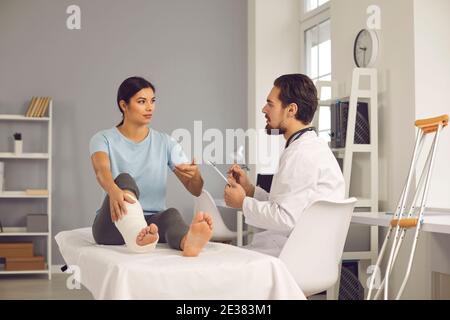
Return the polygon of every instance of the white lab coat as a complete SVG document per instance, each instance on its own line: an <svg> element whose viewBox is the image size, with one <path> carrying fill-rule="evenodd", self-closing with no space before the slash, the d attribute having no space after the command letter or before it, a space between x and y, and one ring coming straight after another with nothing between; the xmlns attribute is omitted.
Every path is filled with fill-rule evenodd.
<svg viewBox="0 0 450 320"><path fill-rule="evenodd" d="M311 131L304 134L283 151L279 161L279 168L273 179L270 194L258 187L255 188L254 198L245 197L242 208L246 224L267 230L254 235L253 240L246 248L275 256L279 256L282 248L296 224L301 218L303 212L315 201L320 199L341 200L345 198L345 182L340 168L336 159L325 141L317 136L315 132Z"/></svg>

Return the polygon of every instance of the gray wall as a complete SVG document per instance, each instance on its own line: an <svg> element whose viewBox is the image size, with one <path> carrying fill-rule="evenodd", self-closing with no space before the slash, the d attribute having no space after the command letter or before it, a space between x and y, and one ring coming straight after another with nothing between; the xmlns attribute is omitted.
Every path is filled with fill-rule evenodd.
<svg viewBox="0 0 450 320"><path fill-rule="evenodd" d="M33 95L52 96L54 101L53 180L53 237L58 231L90 226L103 194L95 179L88 154L88 143L91 136L99 130L111 127L119 122L120 116L115 101L118 86L127 76L140 75L154 82L157 88L157 110L150 126L170 134L175 128L185 128L193 132L193 121L203 119L203 128L217 128L223 131L227 128L247 128L247 2L240 0L154 0L112 1L0 0L0 113L25 113L29 100ZM42 187L45 180L45 163L18 162L7 161L6 186L9 190L31 187ZM9 136L19 129L25 136L24 152L43 152L47 147L45 126L37 124L27 126L2 122L0 126L0 151L11 150ZM0 200L0 216L8 224L25 224L25 214L45 210L40 200ZM172 175L169 179L167 205L179 208L189 221L192 216L192 198ZM66 25L66 7L74 3L81 7L82 30L67 30ZM201 165L206 187L215 196L222 195L223 185L212 169ZM54 243L54 265L63 262Z"/></svg>

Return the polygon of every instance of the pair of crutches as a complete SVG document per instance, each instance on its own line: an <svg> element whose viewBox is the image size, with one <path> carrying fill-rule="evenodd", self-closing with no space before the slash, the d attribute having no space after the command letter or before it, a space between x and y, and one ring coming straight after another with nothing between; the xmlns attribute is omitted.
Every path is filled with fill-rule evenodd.
<svg viewBox="0 0 450 320"><path fill-rule="evenodd" d="M423 219L435 157L440 135L442 129L448 125L449 115L445 115L440 117L429 119L419 120L415 122L415 126L418 128L415 146L408 176L395 212L387 233L370 280L368 295L367 300L372 299L372 291L374 291L374 284L380 269L380 265L389 243L392 237L392 244L384 278L378 286L373 299L378 299L383 291L385 301L389 296L389 278L395 264L400 249L407 231L407 230L415 228L415 233L406 273L404 277L399 291L395 298L397 301L401 297L409 278L415 252L420 230L423 223ZM434 137L418 183L414 192L411 186L419 158L423 149L426 137L434 133ZM412 199L410 195L414 195L409 207L408 211L406 211L408 199Z"/></svg>

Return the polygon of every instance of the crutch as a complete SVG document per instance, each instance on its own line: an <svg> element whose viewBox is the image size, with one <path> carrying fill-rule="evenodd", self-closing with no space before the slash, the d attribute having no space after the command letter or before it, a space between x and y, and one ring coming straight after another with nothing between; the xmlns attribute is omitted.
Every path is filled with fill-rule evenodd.
<svg viewBox="0 0 450 320"><path fill-rule="evenodd" d="M418 129L414 151L408 176L404 187L396 210L392 219L372 275L370 281L367 299L371 299L374 282L389 241L394 232L393 243L391 249L384 279L379 287L374 299L378 298L384 288L384 299L388 300L388 294L389 276L392 271L399 251L407 230L414 228L416 229L413 243L409 259L407 270L400 289L396 297L397 300L400 299L409 278L419 234L422 224L431 177L434 164L434 160L440 136L441 130L448 125L448 115L435 118L416 121L415 125ZM427 159L424 166L409 210L405 211L406 206L406 202L409 196L412 177L415 171L418 159L421 153L426 136L432 133L435 134ZM417 201L421 195L419 213L415 215Z"/></svg>

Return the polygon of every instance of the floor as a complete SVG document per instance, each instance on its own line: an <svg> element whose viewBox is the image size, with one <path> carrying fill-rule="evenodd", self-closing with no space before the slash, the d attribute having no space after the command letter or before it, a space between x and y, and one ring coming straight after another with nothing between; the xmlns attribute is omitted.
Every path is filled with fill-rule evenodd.
<svg viewBox="0 0 450 320"><path fill-rule="evenodd" d="M90 292L83 286L79 289L68 289L74 286L70 278L70 274L58 274L52 274L52 279L50 282L46 276L35 276L31 275L27 276L0 276L0 300L92 300L93 298ZM311 296L308 300L326 300L326 294ZM67 284L69 281L69 288Z"/></svg>
<svg viewBox="0 0 450 320"><path fill-rule="evenodd" d="M9 299L20 300L24 299L29 300L92 300L93 298L90 292L82 286L79 290L75 288L71 290L68 288L73 287L71 279L68 279L71 274L64 274L53 274L51 282L46 276L39 275L17 276L0 276L0 300L5 300ZM67 285L67 281L69 283L69 287Z"/></svg>

